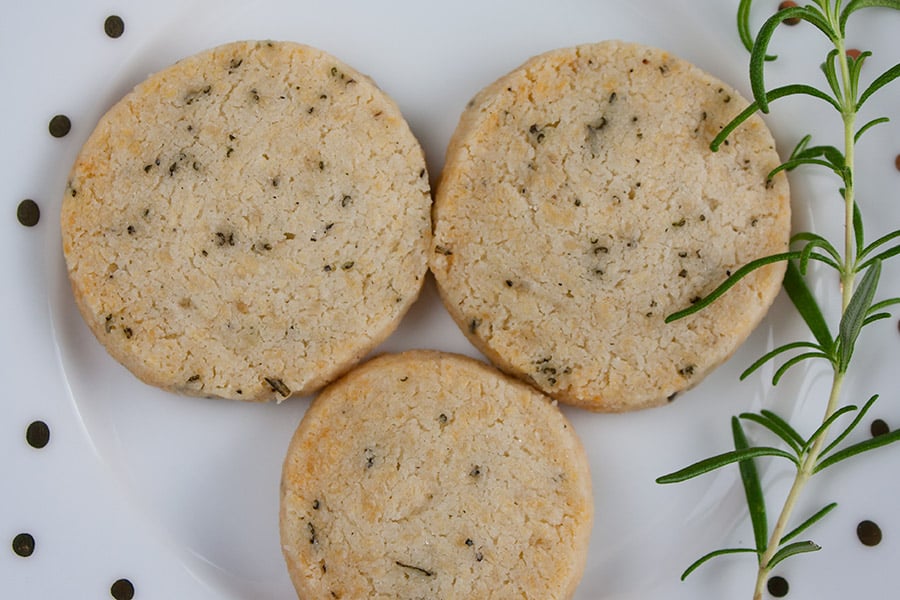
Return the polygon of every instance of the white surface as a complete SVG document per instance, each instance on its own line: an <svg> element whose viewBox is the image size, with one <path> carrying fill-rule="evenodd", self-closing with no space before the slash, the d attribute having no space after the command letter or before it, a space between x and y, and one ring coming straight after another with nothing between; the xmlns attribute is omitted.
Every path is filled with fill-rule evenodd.
<svg viewBox="0 0 900 600"><path fill-rule="evenodd" d="M425 148L432 178L439 173L445 146L466 101L478 90L534 54L557 47L614 37L666 48L748 92L745 53L733 28L737 0L609 2L600 0L456 2L158 1L151 3L96 2L17 2L6 7L0 26L0 81L5 82L2 106L0 268L5 285L0 301L0 372L5 388L0 408L0 534L0 588L5 598L107 597L111 583L122 576L134 582L137 598L294 598L280 553L277 529L278 484L282 454L309 401L302 398L265 406L177 397L142 385L107 355L82 322L72 301L60 248L58 210L69 166L102 112L149 73L206 47L237 39L288 39L321 47L372 76L398 102ZM735 467L674 487L655 485L655 477L730 447L729 416L751 408L768 407L807 427L815 427L827 387L825 370L800 366L774 390L767 384L771 369L739 384L737 374L770 346L804 336L802 324L783 294L767 319L735 356L702 384L664 408L624 415L600 415L566 409L590 454L597 509L588 567L576 598L612 600L643 599L750 598L755 569L750 554L717 560L680 583L679 574L694 559L709 550L752 542ZM811 486L800 511L808 513L835 499L841 506L809 534L824 550L787 561L775 571L789 579L793 600L885 596L900 585L896 561L900 555L899 444L826 471ZM900 94L896 85L868 103L866 115L894 118L866 135L859 149L859 193L871 239L900 225L900 174L892 164L900 149ZM896 365L900 342L896 317L865 330L844 398L859 403L877 391L883 398L851 441L865 438L872 417L900 427ZM476 354L441 306L429 278L423 296L380 351L425 347ZM823 86L817 68L826 47L811 26L779 29L772 46L782 59L767 68L770 86L803 79ZM806 131L819 143L840 142L838 115L811 99L775 103L770 120L784 156ZM792 175L796 226L827 232L837 241L840 206L834 178L809 169ZM900 15L864 10L850 30L851 44L877 51L864 70L868 80L900 57ZM38 451L24 443L24 428L37 418L50 424L51 444ZM885 533L881 545L867 549L856 540L855 525L864 518L876 521ZM12 215L23 198L35 198L43 212L36 228L23 228ZM788 482L778 467L765 469L764 483L775 511ZM9 543L22 530L36 537L36 553L26 560L11 553ZM50 138L46 123L57 112L70 116L74 127L65 139ZM881 297L900 294L899 262L884 269ZM103 22L110 13L124 17L125 34L114 41L103 34ZM757 25L778 2L759 0L753 16ZM815 287L837 298L834 281L826 276ZM752 438L774 443L749 427Z"/></svg>

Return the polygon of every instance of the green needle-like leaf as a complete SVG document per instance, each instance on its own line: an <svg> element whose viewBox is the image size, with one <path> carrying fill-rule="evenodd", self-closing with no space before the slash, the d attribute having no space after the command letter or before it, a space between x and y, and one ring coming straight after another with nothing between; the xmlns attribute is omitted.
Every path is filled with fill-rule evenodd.
<svg viewBox="0 0 900 600"><path fill-rule="evenodd" d="M774 456L786 458L799 467L799 462L797 458L788 452L772 447L752 447L740 451L736 450L717 455L697 462L685 468L658 478L655 482L663 484L682 482L733 463L761 456Z"/></svg>
<svg viewBox="0 0 900 600"><path fill-rule="evenodd" d="M822 31L836 45L838 40L828 21L822 14L811 7L792 7L778 11L765 22L758 33L751 52L750 65L750 77L753 96L761 111L767 114L769 110L764 78L764 63L767 49L775 30L785 19L794 18L799 18L812 24Z"/></svg>
<svg viewBox="0 0 900 600"><path fill-rule="evenodd" d="M853 230L855 239L856 255L859 256L864 247L864 230L862 216L858 204L854 200L853 209Z"/></svg>
<svg viewBox="0 0 900 600"><path fill-rule="evenodd" d="M837 168L844 168L846 162L843 154L837 147L830 145L809 146L799 153L798 152L797 158L815 157L822 156L830 163Z"/></svg>
<svg viewBox="0 0 900 600"><path fill-rule="evenodd" d="M876 262L882 262L887 259L900 254L900 245L897 245L867 260L860 265L857 270L858 271L869 269Z"/></svg>
<svg viewBox="0 0 900 600"><path fill-rule="evenodd" d="M801 252L801 256L799 264L799 268L801 275L806 275L808 268L809 259L814 259L829 265L841 274L843 270L839 263L840 258L835 259L823 255L819 253L814 252L815 248L822 247L820 243L816 242L810 242Z"/></svg>
<svg viewBox="0 0 900 600"><path fill-rule="evenodd" d="M823 422L809 438L804 445L804 450L810 448L819 436L824 435L834 422L846 413L857 411L858 407L854 405L847 405L836 411L827 418Z"/></svg>
<svg viewBox="0 0 900 600"><path fill-rule="evenodd" d="M774 423L778 423L784 431L786 431L797 443L802 445L804 441L803 437L784 419L777 414L767 409L762 409L759 413Z"/></svg>
<svg viewBox="0 0 900 600"><path fill-rule="evenodd" d="M861 127L856 133L854 137L854 143L856 144L864 133L876 125L889 122L891 120L887 117L880 117L871 120Z"/></svg>
<svg viewBox="0 0 900 600"><path fill-rule="evenodd" d="M827 455L850 434L864 417L871 407L877 400L879 396L875 394L864 404L862 408L848 425L829 445L824 448L820 454L820 459L825 457Z"/></svg>
<svg viewBox="0 0 900 600"><path fill-rule="evenodd" d="M836 452L818 463L814 469L813 473L817 473L824 469L853 456L893 443L900 440L900 430L896 430L870 439L850 446L840 451Z"/></svg>
<svg viewBox="0 0 900 600"><path fill-rule="evenodd" d="M867 246L863 251L859 253L858 260L861 260L870 254L875 249L882 246L899 237L900 237L900 230L896 230L881 237Z"/></svg>
<svg viewBox="0 0 900 600"><path fill-rule="evenodd" d="M900 76L900 62L886 71L874 80L863 92L857 101L856 106L857 112L867 99L878 90Z"/></svg>
<svg viewBox="0 0 900 600"><path fill-rule="evenodd" d="M862 67L866 59L873 54L869 51L864 51L854 58L853 56L848 55L849 76L850 84L850 97L856 99L858 96L859 79Z"/></svg>
<svg viewBox="0 0 900 600"><path fill-rule="evenodd" d="M815 358L822 358L831 361L832 359L830 355L820 352L806 352L793 357L787 361L775 371L772 381L772 385L777 385L789 369L805 360Z"/></svg>
<svg viewBox="0 0 900 600"><path fill-rule="evenodd" d="M850 362L856 341L861 330L869 308L872 304L879 280L881 269L881 261L876 258L872 264L865 272L857 288L854 292L842 316L839 328L839 354L837 366L840 372L846 372Z"/></svg>
<svg viewBox="0 0 900 600"><path fill-rule="evenodd" d="M766 567L770 569L777 565L777 564L790 557L798 554L819 551L821 547L810 541L804 541L802 542L794 542L783 547L772 556Z"/></svg>
<svg viewBox="0 0 900 600"><path fill-rule="evenodd" d="M843 179L845 174L843 168L834 165L830 162L826 160L809 157L791 159L783 163L768 173L767 179L772 179L779 171L786 170L790 171L801 165L814 165L823 166L831 170Z"/></svg>
<svg viewBox="0 0 900 600"><path fill-rule="evenodd" d="M824 62L819 66L824 73L830 88L836 99L842 96L841 86L840 85L835 64L835 59L838 54L838 49L832 49L828 54Z"/></svg>
<svg viewBox="0 0 900 600"><path fill-rule="evenodd" d="M839 102L824 92L812 86L801 84L792 84L773 89L766 93L767 102L771 102L780 98L793 95L808 95L825 101L832 105L839 113L842 109ZM710 144L711 150L715 152L733 131L760 109L758 102L754 101L723 128Z"/></svg>
<svg viewBox="0 0 900 600"><path fill-rule="evenodd" d="M838 506L837 502L832 502L818 511L793 530L781 537L781 543L784 543L797 536L801 533L820 520L832 510Z"/></svg>
<svg viewBox="0 0 900 600"><path fill-rule="evenodd" d="M791 244L798 242L815 242L815 246L823 248L836 260L841 260L840 254L831 242L821 235L810 232L800 232L793 235L790 240Z"/></svg>
<svg viewBox="0 0 900 600"><path fill-rule="evenodd" d="M819 306L800 273L799 269L793 261L789 261L786 270L783 286L790 299L800 314L823 351L830 354L834 344L833 338Z"/></svg>
<svg viewBox="0 0 900 600"><path fill-rule="evenodd" d="M740 375L740 379L743 380L758 369L764 364L770 360L783 353L794 349L803 348L812 348L824 352L824 350L817 345L811 342L801 341L786 344L769 351L752 364L744 371Z"/></svg>
<svg viewBox="0 0 900 600"><path fill-rule="evenodd" d="M754 422L768 429L788 444L799 457L801 451L801 444L796 441L793 436L782 428L777 422L774 422L762 415L754 413L741 413L739 418Z"/></svg>
<svg viewBox="0 0 900 600"><path fill-rule="evenodd" d="M761 553L766 551L767 543L768 527L765 500L763 495L762 488L754 460L750 458L739 462L739 467L746 500L751 519L757 551ZM745 434L738 418L732 417L731 421L735 451L747 450L749 446Z"/></svg>
<svg viewBox="0 0 900 600"><path fill-rule="evenodd" d="M851 0L844 8L840 15L839 23L841 35L845 33L846 24L849 17L852 13L863 8L875 7L892 8L900 11L900 0Z"/></svg>
<svg viewBox="0 0 900 600"><path fill-rule="evenodd" d="M766 265L791 259L796 259L800 257L800 252L794 251L767 256L757 259L750 262L741 267L736 271L707 296L689 307L674 313L666 317L665 322L668 323L685 317L697 312L710 305L743 278L752 272Z"/></svg>
<svg viewBox="0 0 900 600"><path fill-rule="evenodd" d="M737 29L741 40L748 52L752 50L754 40L751 32L749 22L752 0L740 0L737 13ZM778 56L766 56L765 60L770 61L775 60Z"/></svg>
<svg viewBox="0 0 900 600"><path fill-rule="evenodd" d="M891 318L893 316L889 313L884 312L882 313L878 313L867 316L863 323L864 327L874 322Z"/></svg>
<svg viewBox="0 0 900 600"><path fill-rule="evenodd" d="M895 297L884 300L878 302L871 305L868 312L870 315L876 312L894 305L900 304L900 297Z"/></svg>
<svg viewBox="0 0 900 600"><path fill-rule="evenodd" d="M756 550L748 548L728 548L714 551L703 556L690 565L683 573L681 576L682 581L686 579L690 574L703 564L713 558L724 555L740 553L756 553Z"/></svg>
<svg viewBox="0 0 900 600"><path fill-rule="evenodd" d="M795 158L803 152L807 147L812 138L811 134L807 134L798 142L791 154L789 158Z"/></svg>

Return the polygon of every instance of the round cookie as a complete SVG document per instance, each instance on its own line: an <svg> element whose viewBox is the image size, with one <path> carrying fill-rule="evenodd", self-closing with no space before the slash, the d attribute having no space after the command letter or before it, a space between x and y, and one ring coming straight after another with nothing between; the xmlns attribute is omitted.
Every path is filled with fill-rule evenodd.
<svg viewBox="0 0 900 600"><path fill-rule="evenodd" d="M282 473L280 527L283 552L298 595L305 600L343 598L528 598L544 600L571 598L583 572L594 513L587 457L572 427L555 404L534 389L471 358L429 351L415 351L375 358L324 390L311 406L290 443Z"/></svg>
<svg viewBox="0 0 900 600"><path fill-rule="evenodd" d="M691 317L666 325L664 318L710 292L732 272L754 258L787 250L790 224L788 185L783 173L768 181L767 174L780 163L771 135L757 116L736 131L717 154L708 150L711 139L746 103L733 88L662 50L612 41L553 51L534 58L477 94L467 107L450 142L433 209L435 235L429 262L445 305L467 337L499 367L529 381L558 400L598 411L621 411L659 405L698 382L735 350L762 318L778 292L785 267L783 262L754 272L713 305Z"/></svg>
<svg viewBox="0 0 900 600"><path fill-rule="evenodd" d="M100 121L74 163L61 210L63 246L75 299L89 327L111 355L147 383L186 394L262 401L309 393L342 373L391 333L422 288L431 233L430 194L423 153L395 103L369 79L321 50L286 42L236 42L202 52L151 76L115 105Z"/></svg>

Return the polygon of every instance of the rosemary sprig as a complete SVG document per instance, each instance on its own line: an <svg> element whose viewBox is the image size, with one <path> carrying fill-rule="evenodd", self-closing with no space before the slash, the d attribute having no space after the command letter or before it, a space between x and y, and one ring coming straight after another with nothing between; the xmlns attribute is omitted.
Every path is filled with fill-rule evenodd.
<svg viewBox="0 0 900 600"><path fill-rule="evenodd" d="M832 383L820 426L806 438L782 417L767 409L731 418L734 449L703 460L657 479L658 484L684 481L730 464L738 463L755 542L754 548L727 548L710 552L687 567L682 579L713 557L736 553L752 553L757 556L758 570L753 599L760 600L771 570L783 560L798 554L820 550L813 541L792 541L837 507L831 502L788 531L794 507L810 477L836 463L900 440L900 430L838 449L879 397L874 395L860 408L853 404L841 405L841 390L860 332L867 326L891 315L885 310L900 303L900 297L875 301L883 262L900 254L900 230L894 231L866 245L862 214L855 197L855 145L870 128L888 121L886 117L873 118L857 129L856 120L861 108L873 94L900 77L900 64L894 65L862 88L860 82L863 64L872 53L848 54L845 42L846 26L851 15L864 8L900 9L900 0L815 0L806 5L783 8L766 20L753 40L749 24L752 0L740 0L738 11L738 33L750 52L750 80L754 101L725 127L710 145L715 152L731 133L758 111L768 113L771 103L790 95L805 95L829 103L840 115L844 136L843 149L826 145L810 146L811 136L802 137L787 160L768 175L811 165L829 170L840 180L844 209L844 240L842 252L824 237L813 232L801 232L792 237L792 251L759 258L738 269L705 298L666 318L669 322L703 310L748 274L769 263L788 261L783 288L807 326L814 341L805 340L788 343L769 351L745 370L742 379L777 357L789 357L774 371L773 386L791 367L810 359L825 360L832 369ZM811 24L827 37L833 46L821 66L827 89L797 84L765 90L764 62L777 58L766 53L776 29L787 19L798 19ZM756 459L769 456L787 459L796 469L794 480L773 527L769 528L766 502L756 467ZM841 294L841 318L834 333L805 280L811 260L835 270L839 275ZM774 436L786 449L770 446L751 446L746 437L741 421L755 422ZM854 412L856 416L829 442L831 428Z"/></svg>

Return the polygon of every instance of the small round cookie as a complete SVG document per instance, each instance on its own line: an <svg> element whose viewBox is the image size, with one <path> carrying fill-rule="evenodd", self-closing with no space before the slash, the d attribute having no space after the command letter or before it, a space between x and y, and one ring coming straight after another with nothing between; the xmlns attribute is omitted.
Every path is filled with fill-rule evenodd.
<svg viewBox="0 0 900 600"><path fill-rule="evenodd" d="M713 136L747 104L733 88L662 50L612 41L553 51L534 58L477 94L467 107L450 142L434 205L435 236L429 261L445 305L468 338L499 367L529 381L558 400L598 411L623 411L662 404L698 382L733 352L762 318L779 290L784 268L782 262L754 273L712 306L691 317L666 325L664 318L710 292L732 272L754 258L787 250L790 222L787 179L781 173L769 182L766 175L780 163L771 135L757 116L736 131L717 154L708 149Z"/></svg>
<svg viewBox="0 0 900 600"><path fill-rule="evenodd" d="M321 50L287 42L236 42L202 52L149 77L103 116L74 164L61 208L63 246L75 299L88 325L110 354L145 382L184 394L261 401L309 393L341 374L391 333L423 285L431 233L429 185L423 153L395 103L366 77Z"/></svg>
<svg viewBox="0 0 900 600"><path fill-rule="evenodd" d="M430 351L414 351L375 358L324 390L312 404L290 443L282 473L280 528L284 556L299 597L305 600L343 598L508 598L545 600L571 598L584 570L593 516L592 492L586 456L574 430L554 403L531 387L471 358Z"/></svg>

